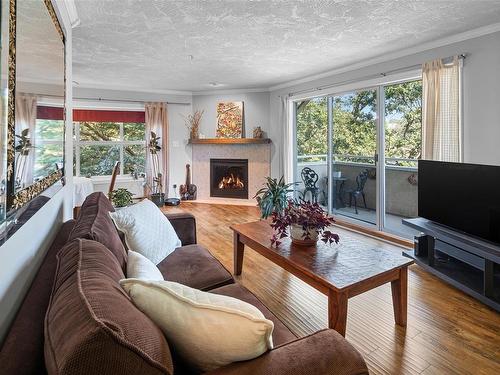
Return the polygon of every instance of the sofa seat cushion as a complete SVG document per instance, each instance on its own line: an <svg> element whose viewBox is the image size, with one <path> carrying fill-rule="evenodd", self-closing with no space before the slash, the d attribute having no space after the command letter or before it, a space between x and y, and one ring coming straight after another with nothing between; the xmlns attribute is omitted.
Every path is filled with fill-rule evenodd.
<svg viewBox="0 0 500 375"><path fill-rule="evenodd" d="M266 319L271 320L274 324L273 339L273 343L275 347L279 346L297 339L297 338L274 314L254 295L248 290L239 284L231 284L233 285L228 285L209 291L212 293L224 295L233 297L251 304L261 311Z"/></svg>
<svg viewBox="0 0 500 375"><path fill-rule="evenodd" d="M114 255L100 243L83 239L76 239L65 246L58 254L58 264L50 302L45 319L45 363L49 375L80 374L139 374L143 375L156 374L173 374L173 366L169 347L162 332L149 318L136 308L126 293L119 285L119 280L125 277Z"/></svg>
<svg viewBox="0 0 500 375"><path fill-rule="evenodd" d="M199 245L189 245L178 248L157 265L163 275L164 279L168 281L172 281L205 291L222 286L233 283L234 281L233 277L215 257L206 249Z"/></svg>
<svg viewBox="0 0 500 375"><path fill-rule="evenodd" d="M118 261L123 271L126 272L126 262L127 254L117 230L108 212L114 212L114 208L108 198L101 192L97 192L89 195L85 200L82 206L76 223L70 235L69 241L79 238L94 240L102 244L111 251Z"/></svg>

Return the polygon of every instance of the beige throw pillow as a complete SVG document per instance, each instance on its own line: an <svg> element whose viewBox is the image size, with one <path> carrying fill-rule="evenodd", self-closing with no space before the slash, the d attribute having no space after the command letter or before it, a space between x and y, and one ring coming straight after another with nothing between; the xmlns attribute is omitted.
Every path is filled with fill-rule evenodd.
<svg viewBox="0 0 500 375"><path fill-rule="evenodd" d="M272 338L273 322L266 319L260 310L246 302L230 297L201 291L174 282L164 281L150 281L134 279L124 279L119 282L130 296L134 304L159 326L163 331L167 339L175 348L185 361L202 371L208 371L234 362L252 359L261 355L273 347Z"/></svg>

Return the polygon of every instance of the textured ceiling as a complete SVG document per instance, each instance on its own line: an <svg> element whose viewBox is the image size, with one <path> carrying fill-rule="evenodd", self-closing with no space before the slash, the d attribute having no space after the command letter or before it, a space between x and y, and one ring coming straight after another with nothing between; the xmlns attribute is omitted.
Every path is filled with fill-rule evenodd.
<svg viewBox="0 0 500 375"><path fill-rule="evenodd" d="M219 1L75 0L81 23L73 32L73 48L74 80L83 85L95 84L157 90L211 90L210 82L220 83L222 89L267 87L347 65L366 59L494 23L500 21L500 1L456 0L411 1L365 0L303 1Z"/></svg>

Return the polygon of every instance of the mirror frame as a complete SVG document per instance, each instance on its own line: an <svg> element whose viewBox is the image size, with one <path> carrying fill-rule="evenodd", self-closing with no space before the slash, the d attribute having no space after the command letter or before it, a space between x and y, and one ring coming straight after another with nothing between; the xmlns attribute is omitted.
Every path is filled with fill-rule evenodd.
<svg viewBox="0 0 500 375"><path fill-rule="evenodd" d="M9 7L9 42L8 75L7 142L6 195L6 211L8 216L18 209L24 206L37 196L60 180L61 180L64 186L65 163L66 113L66 46L64 33L52 4L51 0L43 0L48 12L59 35L63 44L64 74L63 121L64 121L63 144L63 168L54 172L29 186L16 192L15 189L15 179L14 175L15 165L15 106L16 84L16 32L17 0L10 0Z"/></svg>

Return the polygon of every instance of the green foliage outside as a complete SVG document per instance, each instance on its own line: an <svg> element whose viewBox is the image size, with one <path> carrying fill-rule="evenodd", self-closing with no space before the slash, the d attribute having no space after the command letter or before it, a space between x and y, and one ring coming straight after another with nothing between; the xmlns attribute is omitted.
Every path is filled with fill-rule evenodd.
<svg viewBox="0 0 500 375"><path fill-rule="evenodd" d="M333 153L336 161L362 162L373 162L373 157L376 151L376 107L377 103L376 90L366 90L333 97L332 109L333 131ZM385 130L386 158L398 158L419 159L421 150L421 96L422 92L421 81L412 81L385 87ZM328 123L328 108L327 97L320 97L297 103L297 147L299 156L316 155L326 155L328 147L327 131ZM310 156L300 159L304 162L325 161L324 156ZM386 164L416 166L415 162L407 161L394 161L388 160Z"/></svg>
<svg viewBox="0 0 500 375"><path fill-rule="evenodd" d="M80 122L79 126L80 142L82 143L80 147L80 175L87 176L111 175L115 162L120 160L120 153L123 153L123 170L124 174L129 174L136 170L139 173L143 173L145 169L146 154L145 137L145 127L144 123L124 123L102 122ZM123 141L128 142L140 142L136 144L122 145L115 143L122 141L120 130L123 126ZM109 144L103 145L97 145L85 144L85 142L109 142Z"/></svg>

